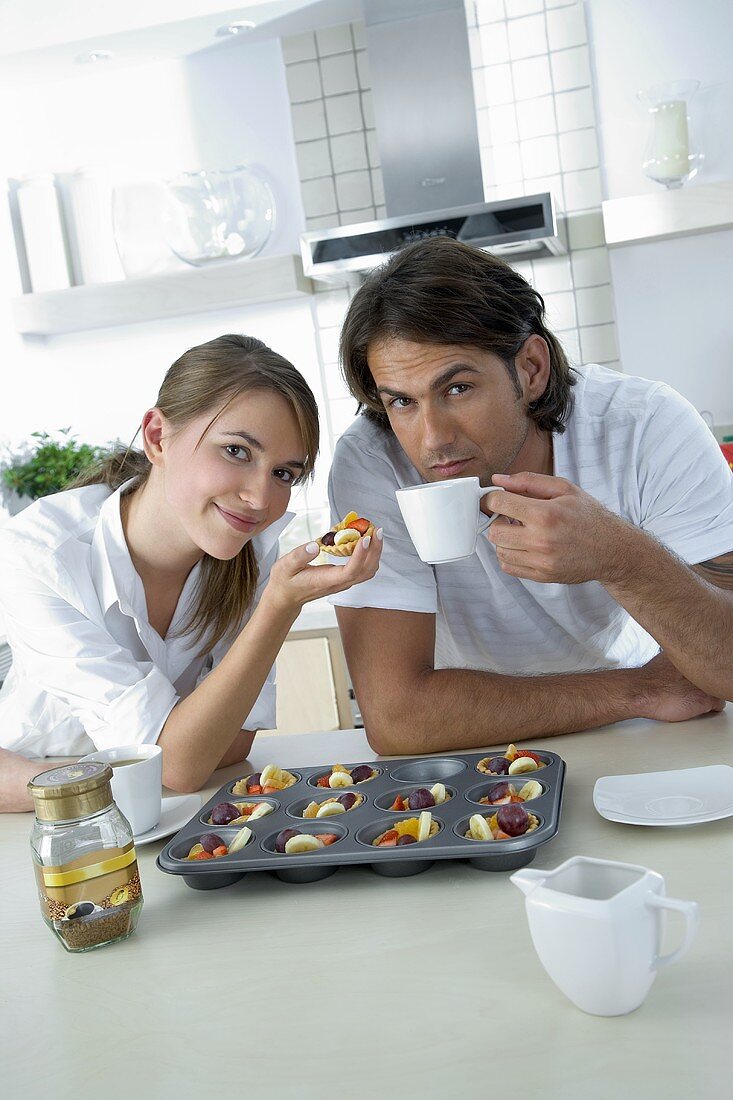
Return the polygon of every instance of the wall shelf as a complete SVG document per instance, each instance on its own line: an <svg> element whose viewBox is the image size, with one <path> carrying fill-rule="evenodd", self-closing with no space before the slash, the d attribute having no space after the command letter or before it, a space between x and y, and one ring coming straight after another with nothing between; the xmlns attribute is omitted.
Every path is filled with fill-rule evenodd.
<svg viewBox="0 0 733 1100"><path fill-rule="evenodd" d="M16 330L23 334L47 336L136 323L215 310L269 303L313 293L312 282L303 275L300 256L284 255L228 262L148 277L22 295L12 299L12 313Z"/></svg>
<svg viewBox="0 0 733 1100"><path fill-rule="evenodd" d="M613 247L733 228L733 181L721 182L604 201L602 207L606 244Z"/></svg>

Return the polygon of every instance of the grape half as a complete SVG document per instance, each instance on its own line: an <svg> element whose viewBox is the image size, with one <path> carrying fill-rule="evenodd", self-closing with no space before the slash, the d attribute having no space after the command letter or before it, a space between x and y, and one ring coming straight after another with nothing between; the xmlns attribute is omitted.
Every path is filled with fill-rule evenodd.
<svg viewBox="0 0 733 1100"><path fill-rule="evenodd" d="M529 816L523 806L519 804L508 804L500 807L497 812L497 821L500 829L508 835L513 837L523 835L527 830L529 826Z"/></svg>
<svg viewBox="0 0 733 1100"><path fill-rule="evenodd" d="M210 814L210 820L212 824L219 825L225 825L241 816L241 812L238 807L229 802L225 802L219 804L213 808Z"/></svg>
<svg viewBox="0 0 733 1100"><path fill-rule="evenodd" d="M419 788L410 792L408 799L408 804L410 809L421 810L435 806L435 800L430 790L426 788Z"/></svg>

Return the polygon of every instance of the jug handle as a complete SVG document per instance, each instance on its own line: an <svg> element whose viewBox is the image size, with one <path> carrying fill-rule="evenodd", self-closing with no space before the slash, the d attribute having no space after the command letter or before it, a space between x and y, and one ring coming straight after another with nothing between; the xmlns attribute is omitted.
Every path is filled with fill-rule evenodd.
<svg viewBox="0 0 733 1100"><path fill-rule="evenodd" d="M699 909L697 903L680 900L653 894L647 898L647 904L655 908L673 910L681 913L685 919L685 934L682 944L674 951L668 954L656 957L652 965L653 969L657 970L678 960L689 950L695 937L699 921Z"/></svg>

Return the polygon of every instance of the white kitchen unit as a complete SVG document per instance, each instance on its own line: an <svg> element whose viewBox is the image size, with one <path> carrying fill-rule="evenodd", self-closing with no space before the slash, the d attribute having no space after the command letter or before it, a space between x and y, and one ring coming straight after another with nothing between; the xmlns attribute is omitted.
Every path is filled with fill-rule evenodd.
<svg viewBox="0 0 733 1100"><path fill-rule="evenodd" d="M674 190L654 192L604 201L602 206L605 234L609 248L621 358L628 373L662 379L683 394L700 410L708 410L717 424L733 423L733 400L728 382L730 366L730 343L727 320L729 314L730 280L733 273L733 181L723 181ZM675 323L670 325L670 309L675 300L680 303Z"/></svg>

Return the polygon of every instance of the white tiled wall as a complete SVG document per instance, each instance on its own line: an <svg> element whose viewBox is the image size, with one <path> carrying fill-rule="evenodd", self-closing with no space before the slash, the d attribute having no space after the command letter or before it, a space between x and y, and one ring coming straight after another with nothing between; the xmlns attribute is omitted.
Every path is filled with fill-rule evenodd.
<svg viewBox="0 0 733 1100"><path fill-rule="evenodd" d="M487 200L551 190L560 213L567 217L568 255L513 265L544 295L549 320L573 362L601 362L619 368L609 267L601 216L601 176L584 8L581 0L466 0L485 195ZM282 40L307 228L327 228L386 216L372 105L363 24L351 24L303 34ZM352 291L346 287L319 291L312 305L327 404L322 411L330 447L351 421L356 410L338 371L338 335ZM304 498L296 500L305 534L318 534L326 518L323 478Z"/></svg>

